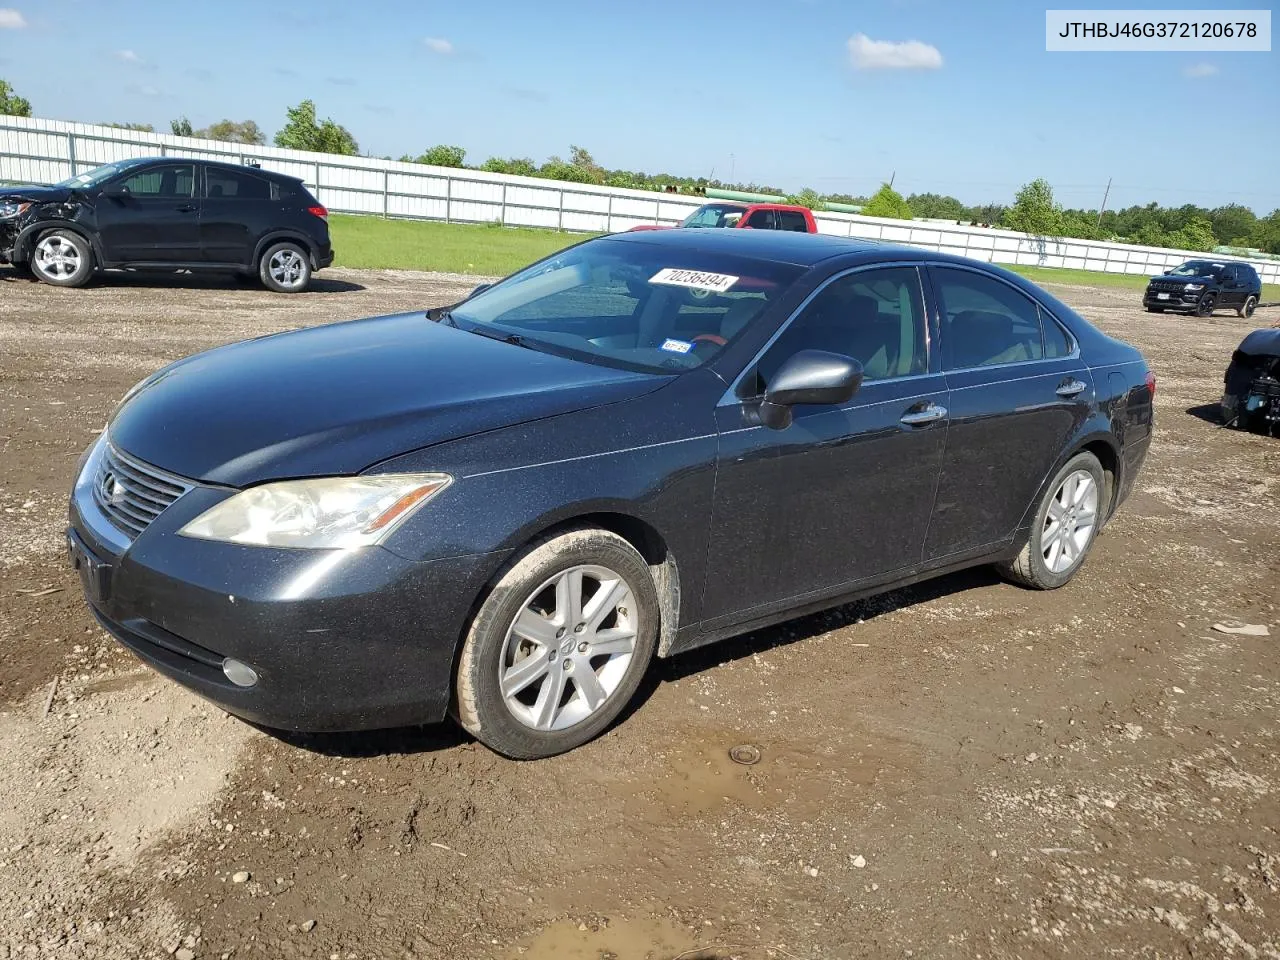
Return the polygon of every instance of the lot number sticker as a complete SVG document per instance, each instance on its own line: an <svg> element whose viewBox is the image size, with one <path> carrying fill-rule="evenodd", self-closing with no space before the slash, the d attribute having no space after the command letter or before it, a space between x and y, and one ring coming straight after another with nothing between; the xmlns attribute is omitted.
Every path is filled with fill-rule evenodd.
<svg viewBox="0 0 1280 960"><path fill-rule="evenodd" d="M740 277L685 269L664 268L650 279L650 283L723 293L732 288Z"/></svg>

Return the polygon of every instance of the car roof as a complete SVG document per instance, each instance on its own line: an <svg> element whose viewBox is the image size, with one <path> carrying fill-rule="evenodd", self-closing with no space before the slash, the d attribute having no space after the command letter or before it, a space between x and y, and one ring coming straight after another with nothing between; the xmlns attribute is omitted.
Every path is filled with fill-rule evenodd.
<svg viewBox="0 0 1280 960"><path fill-rule="evenodd" d="M607 238L610 242L639 243L676 249L747 257L807 267L838 256L860 253L876 254L875 258L888 257L907 259L920 259L922 250L883 244L876 241L790 231L701 228L674 229L618 233Z"/></svg>
<svg viewBox="0 0 1280 960"><path fill-rule="evenodd" d="M138 158L130 164L139 167L184 161L203 164L207 167L235 172L248 172L268 179L300 183L302 179L290 175L232 162L212 160L198 157L160 156L161 157Z"/></svg>

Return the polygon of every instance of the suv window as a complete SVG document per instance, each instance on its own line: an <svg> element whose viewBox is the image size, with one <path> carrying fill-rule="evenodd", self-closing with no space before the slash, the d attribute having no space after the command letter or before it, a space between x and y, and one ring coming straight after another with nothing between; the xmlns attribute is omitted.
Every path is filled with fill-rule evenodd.
<svg viewBox="0 0 1280 960"><path fill-rule="evenodd" d="M774 211L770 210L756 210L750 214L745 225L746 226L757 229L775 229L774 216Z"/></svg>
<svg viewBox="0 0 1280 960"><path fill-rule="evenodd" d="M194 188L194 164L176 164L174 165L149 167L130 176L121 181L132 196L142 198L188 198L193 196Z"/></svg>
<svg viewBox="0 0 1280 960"><path fill-rule="evenodd" d="M270 199L272 193L270 183L264 179L250 174L210 167L206 167L206 197L211 198L265 200Z"/></svg>
<svg viewBox="0 0 1280 960"><path fill-rule="evenodd" d="M852 357L862 363L866 382L924 373L927 368L924 310L918 271L910 266L861 271L836 279L821 290L772 345L756 367L754 382L748 377L747 392L758 396L784 361L802 349L818 349Z"/></svg>
<svg viewBox="0 0 1280 960"><path fill-rule="evenodd" d="M1035 302L1019 291L997 279L972 271L934 266L935 277L943 311L943 365L946 371L1042 359L1043 351L1039 310Z"/></svg>
<svg viewBox="0 0 1280 960"><path fill-rule="evenodd" d="M800 211L776 211L778 223L778 229L801 232L808 232L808 225L805 217Z"/></svg>

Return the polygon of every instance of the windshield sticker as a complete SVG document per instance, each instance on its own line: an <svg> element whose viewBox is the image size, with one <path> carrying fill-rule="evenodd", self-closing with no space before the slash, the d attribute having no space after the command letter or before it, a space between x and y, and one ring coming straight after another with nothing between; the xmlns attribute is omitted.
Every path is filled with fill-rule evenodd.
<svg viewBox="0 0 1280 960"><path fill-rule="evenodd" d="M655 284L675 286L693 289L722 293L732 288L740 277L685 269L664 268L652 277L649 282Z"/></svg>
<svg viewBox="0 0 1280 960"><path fill-rule="evenodd" d="M663 342L660 349L670 352L682 354L686 354L692 349L693 345L691 342L669 338Z"/></svg>

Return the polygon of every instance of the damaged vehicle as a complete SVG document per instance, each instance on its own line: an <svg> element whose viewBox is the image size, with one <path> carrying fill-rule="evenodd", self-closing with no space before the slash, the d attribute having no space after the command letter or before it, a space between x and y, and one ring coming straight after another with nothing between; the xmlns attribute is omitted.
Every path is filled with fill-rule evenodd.
<svg viewBox="0 0 1280 960"><path fill-rule="evenodd" d="M331 265L333 258L325 209L299 179L254 167L172 157L123 160L94 168L52 186L17 186L0 188L0 263L7 262L51 285L81 288L101 270L115 269L230 273L259 281L270 290L287 294L307 289L314 271Z"/></svg>
<svg viewBox="0 0 1280 960"><path fill-rule="evenodd" d="M626 709L653 660L964 567L993 563L1009 580L1041 591L1064 586L1082 567L1099 532L1131 492L1151 441L1155 378L1137 349L1107 336L1045 290L993 265L920 249L775 230L670 230L601 236L560 252L449 307L318 326L217 348L167 366L130 390L81 462L69 509L68 551L96 620L143 660L235 714L270 728L337 732L456 719L483 743L508 757L544 758L602 734Z"/></svg>
<svg viewBox="0 0 1280 960"><path fill-rule="evenodd" d="M1272 436L1280 435L1280 328L1256 330L1246 336L1234 352L1224 377L1224 393L1221 403L1221 415L1225 425L1268 434Z"/></svg>

